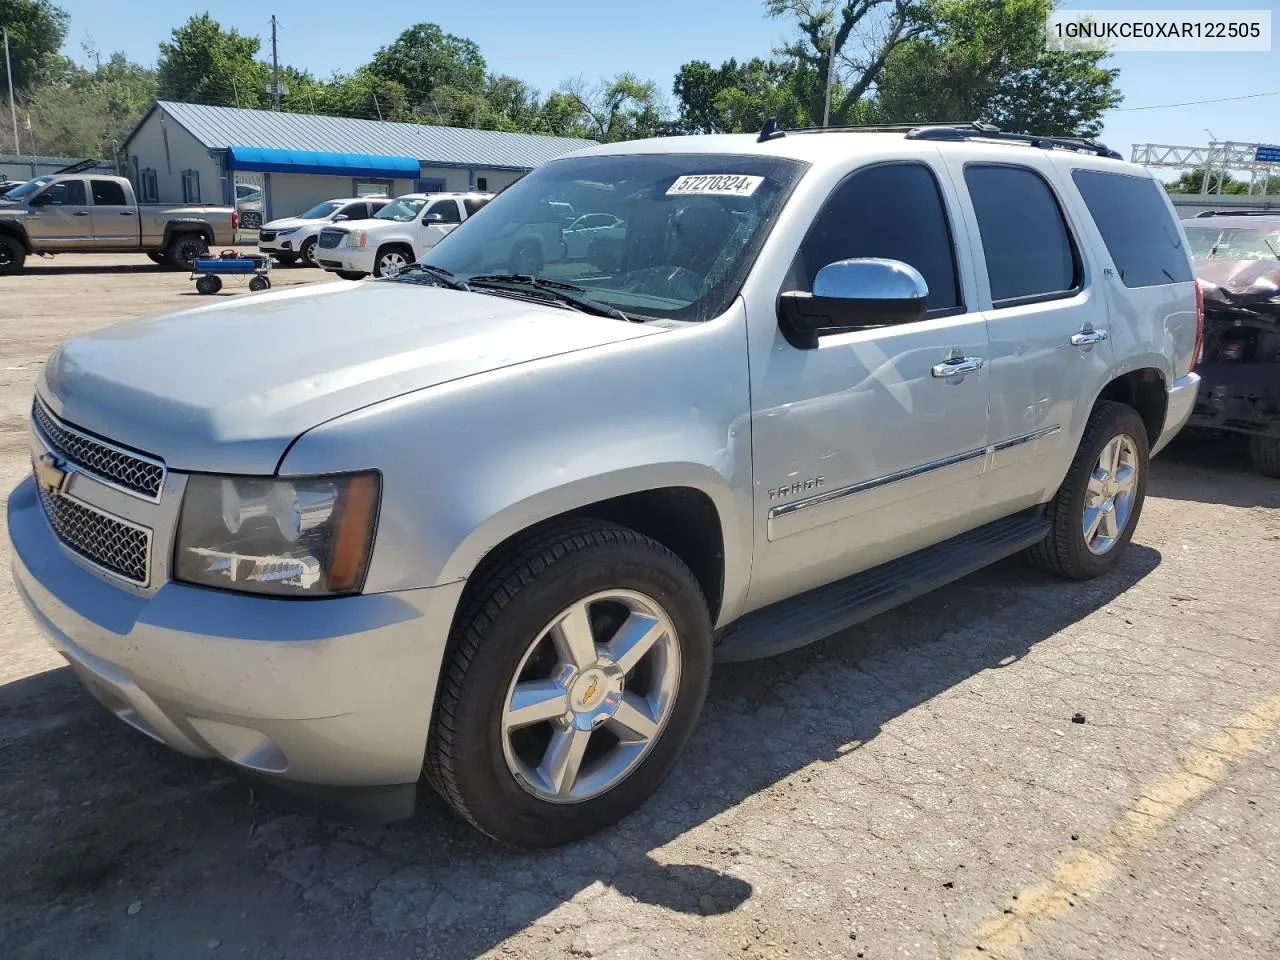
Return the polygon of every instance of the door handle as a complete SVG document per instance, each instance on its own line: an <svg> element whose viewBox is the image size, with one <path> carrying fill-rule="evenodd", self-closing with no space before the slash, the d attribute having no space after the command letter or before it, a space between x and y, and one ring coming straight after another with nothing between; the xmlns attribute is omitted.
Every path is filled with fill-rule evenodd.
<svg viewBox="0 0 1280 960"><path fill-rule="evenodd" d="M77 217L84 217L89 215L87 211L76 211L72 214Z"/></svg>
<svg viewBox="0 0 1280 960"><path fill-rule="evenodd" d="M132 217L135 213L132 211L120 211L118 215L123 216Z"/></svg>
<svg viewBox="0 0 1280 960"><path fill-rule="evenodd" d="M1108 332L1105 330L1090 329L1079 332L1071 336L1070 341L1072 345L1077 347L1094 345L1108 340Z"/></svg>
<svg viewBox="0 0 1280 960"><path fill-rule="evenodd" d="M984 359L975 357L959 357L933 366L931 371L933 378L948 378L966 375L981 370L984 365Z"/></svg>

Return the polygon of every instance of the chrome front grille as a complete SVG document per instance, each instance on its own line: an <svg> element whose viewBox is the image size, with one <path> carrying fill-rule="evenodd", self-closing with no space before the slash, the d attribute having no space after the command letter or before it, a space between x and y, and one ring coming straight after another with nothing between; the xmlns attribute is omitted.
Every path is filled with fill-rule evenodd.
<svg viewBox="0 0 1280 960"><path fill-rule="evenodd" d="M53 530L65 545L91 562L127 580L145 586L148 580L151 539L150 531L110 516L66 496L39 487L39 495L46 515Z"/></svg>
<svg viewBox="0 0 1280 960"><path fill-rule="evenodd" d="M130 451L90 436L55 419L39 401L34 400L32 414L39 430L52 448L82 471L135 494L155 501L159 500L166 473L164 463L139 453Z"/></svg>
<svg viewBox="0 0 1280 960"><path fill-rule="evenodd" d="M319 233L318 245L320 248L331 249L338 247L345 235L344 231L333 229L324 229Z"/></svg>

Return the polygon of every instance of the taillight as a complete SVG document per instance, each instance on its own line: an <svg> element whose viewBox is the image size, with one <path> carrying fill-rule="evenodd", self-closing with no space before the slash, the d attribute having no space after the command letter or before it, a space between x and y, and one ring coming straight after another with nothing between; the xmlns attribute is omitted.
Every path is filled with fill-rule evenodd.
<svg viewBox="0 0 1280 960"><path fill-rule="evenodd" d="M1195 282L1196 306L1196 333L1191 362L1189 372L1193 372L1202 360L1205 316L1204 290L1198 278Z"/></svg>
<svg viewBox="0 0 1280 960"><path fill-rule="evenodd" d="M237 210L233 210L231 218L232 229L234 231L239 229L239 224L240 216ZM1199 290L1198 285L1196 290Z"/></svg>

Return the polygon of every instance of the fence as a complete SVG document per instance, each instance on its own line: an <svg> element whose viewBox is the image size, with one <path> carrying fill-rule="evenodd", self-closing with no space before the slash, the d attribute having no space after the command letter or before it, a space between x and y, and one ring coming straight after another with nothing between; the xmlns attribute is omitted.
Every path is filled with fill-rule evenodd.
<svg viewBox="0 0 1280 960"><path fill-rule="evenodd" d="M25 180L51 173L87 159L80 157L20 156L9 154L0 154L0 179ZM116 174L114 166L110 161L102 160L92 170L99 173Z"/></svg>

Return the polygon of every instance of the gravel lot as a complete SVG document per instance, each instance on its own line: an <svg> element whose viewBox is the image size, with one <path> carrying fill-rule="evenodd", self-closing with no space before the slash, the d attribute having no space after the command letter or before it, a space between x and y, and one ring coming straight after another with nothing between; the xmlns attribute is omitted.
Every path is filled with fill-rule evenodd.
<svg viewBox="0 0 1280 960"><path fill-rule="evenodd" d="M376 829L315 820L261 796L221 767L173 755L103 714L44 644L7 581L0 595L0 950L3 958L414 958L418 957L805 958L816 957L1275 958L1280 929L1280 483L1253 475L1227 450L1181 441L1157 460L1137 538L1118 574L1087 584L1060 584L1011 560L829 641L772 661L718 668L701 729L673 778L640 813L589 842L544 855L512 853L481 839L432 802L418 820ZM124 317L193 302L191 281L133 257L81 256L33 262L25 276L0 279L0 483L6 493L27 469L26 421L32 383L45 354L61 339ZM321 280L315 270L280 268L275 285Z"/></svg>

